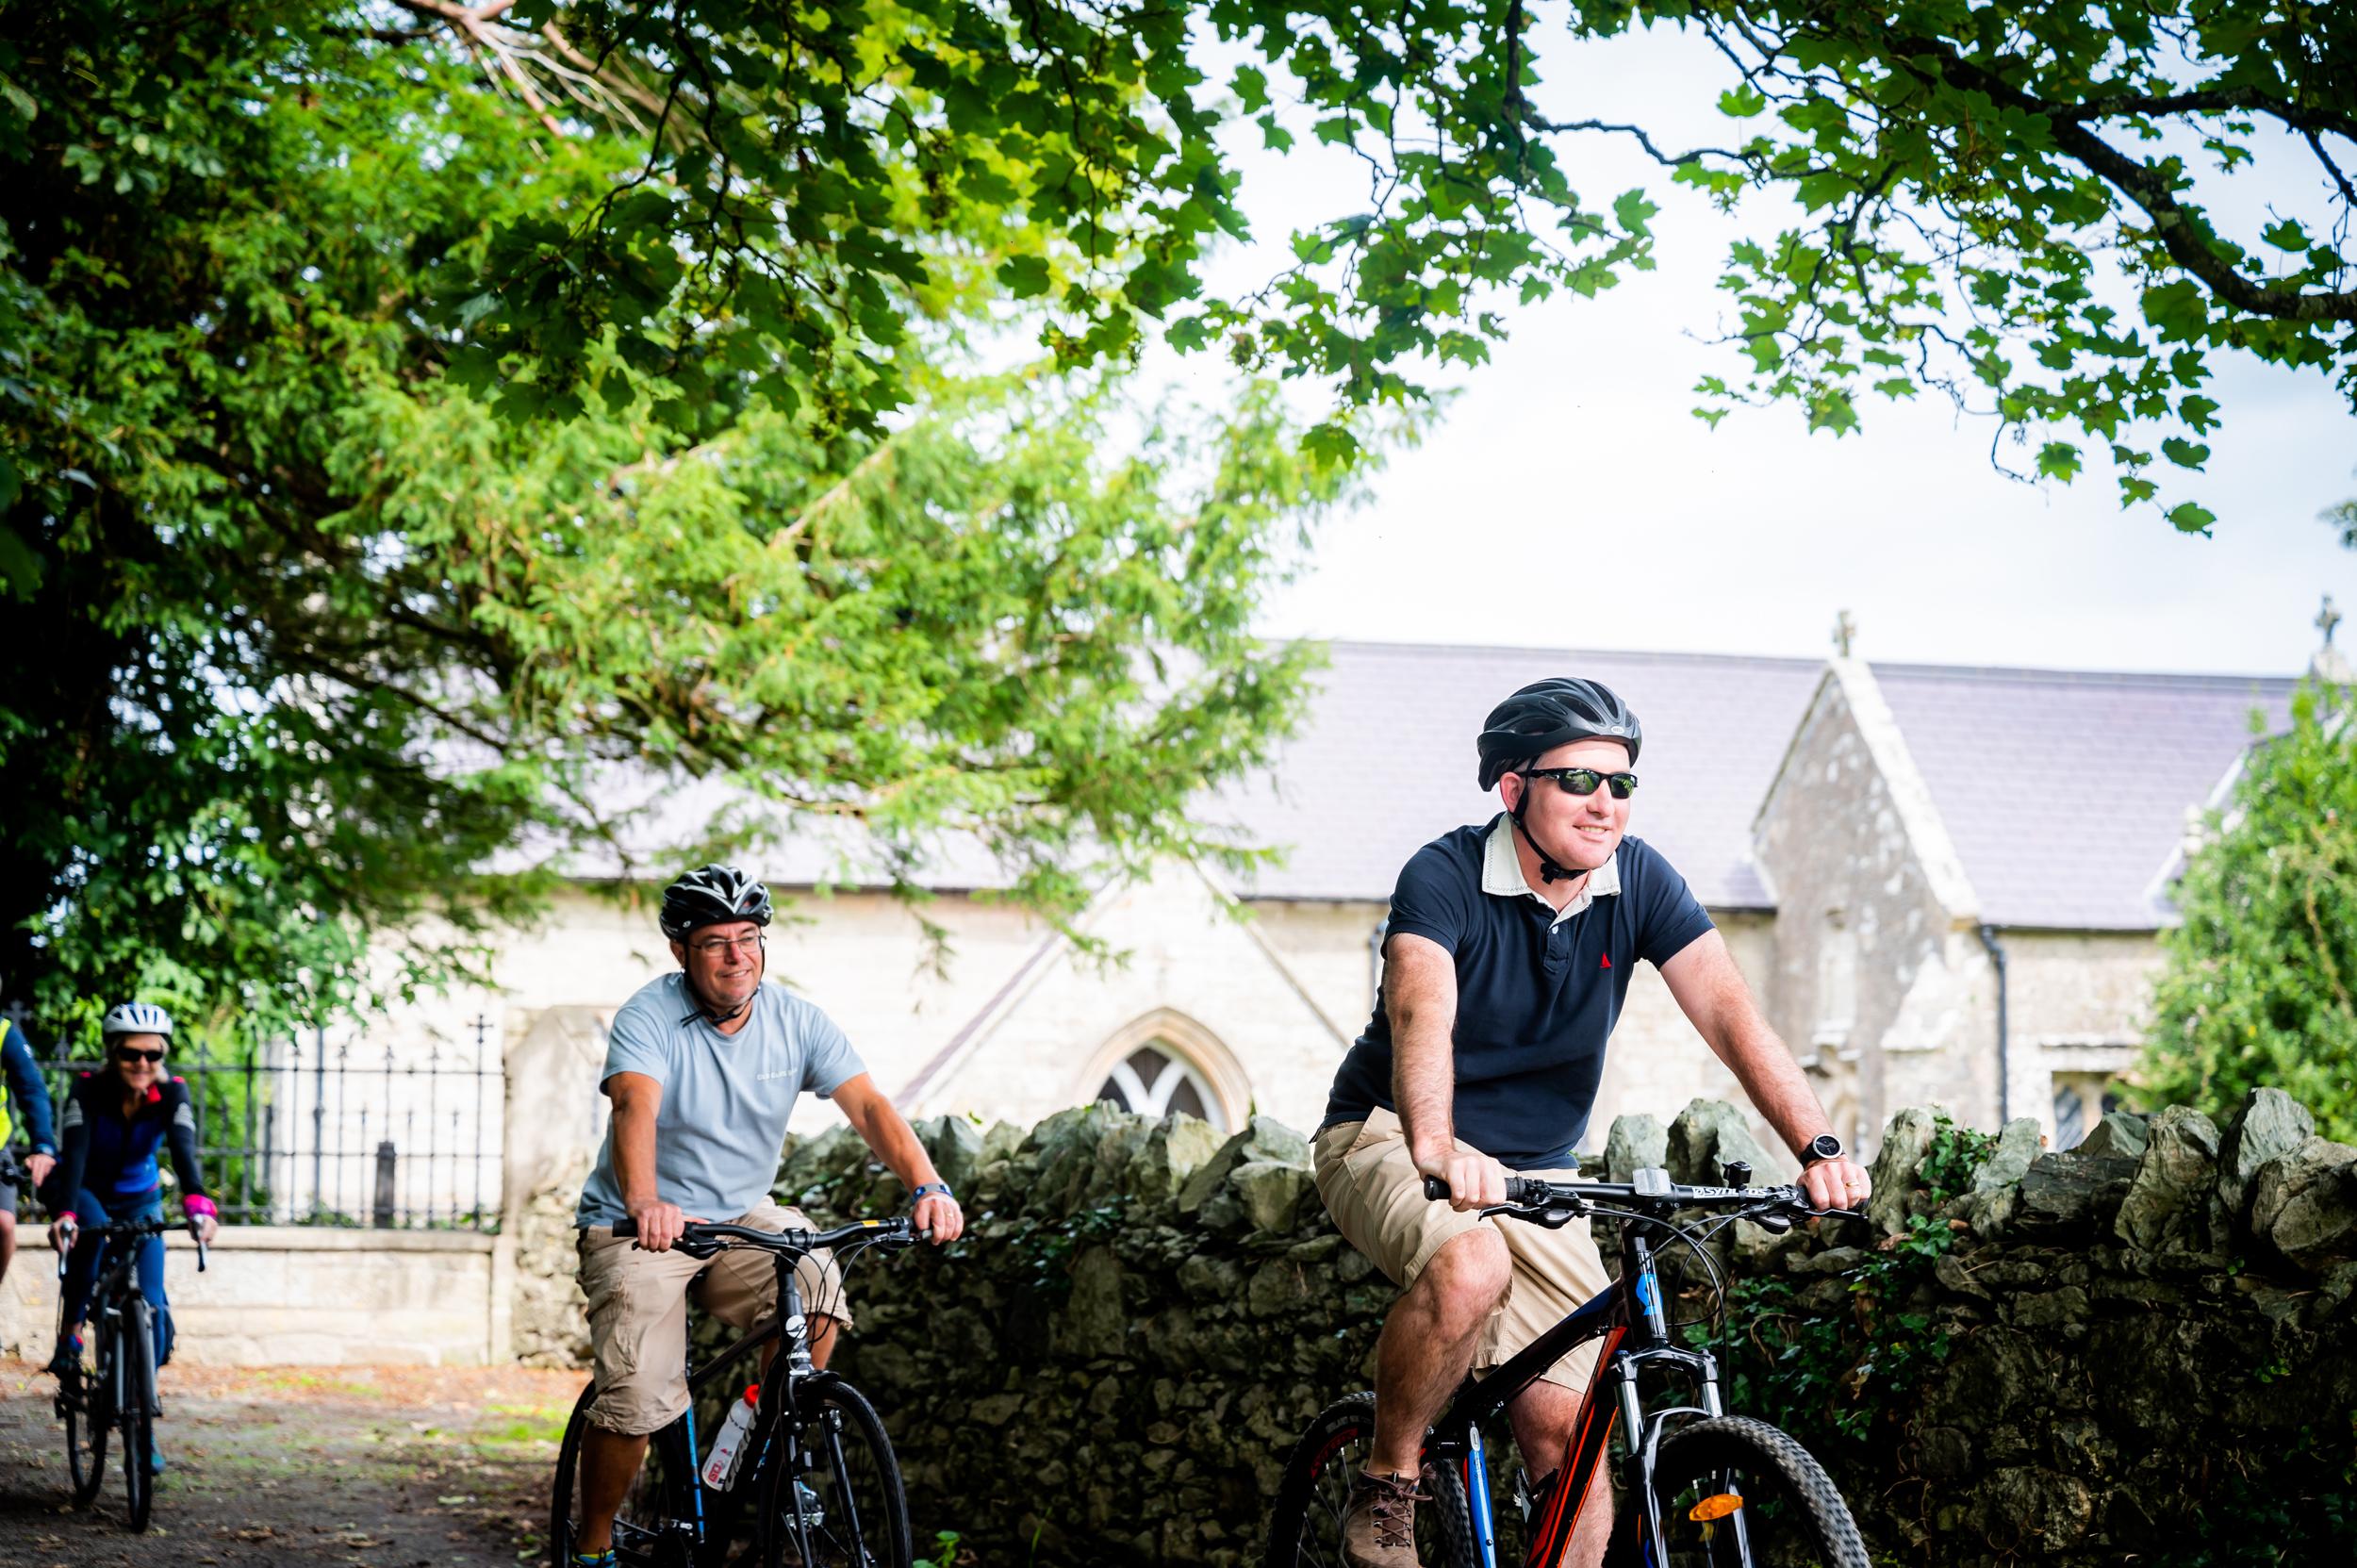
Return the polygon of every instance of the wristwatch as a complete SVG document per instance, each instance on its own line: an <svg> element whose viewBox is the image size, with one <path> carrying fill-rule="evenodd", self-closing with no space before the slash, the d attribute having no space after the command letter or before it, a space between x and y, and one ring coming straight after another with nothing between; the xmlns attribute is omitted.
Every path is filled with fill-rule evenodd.
<svg viewBox="0 0 2357 1568"><path fill-rule="evenodd" d="M929 1196L940 1196L954 1200L954 1194L946 1182L920 1183L911 1195L912 1205Z"/></svg>
<svg viewBox="0 0 2357 1568"><path fill-rule="evenodd" d="M1805 1147L1802 1153L1803 1165L1843 1158L1847 1152L1845 1147L1838 1137L1829 1132L1817 1135Z"/></svg>

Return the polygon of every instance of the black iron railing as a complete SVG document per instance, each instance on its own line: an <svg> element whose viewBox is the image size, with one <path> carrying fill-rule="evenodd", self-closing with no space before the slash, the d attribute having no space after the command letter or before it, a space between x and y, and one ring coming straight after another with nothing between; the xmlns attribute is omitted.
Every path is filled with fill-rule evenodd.
<svg viewBox="0 0 2357 1568"><path fill-rule="evenodd" d="M198 1111L199 1158L224 1223L498 1230L501 1207L503 1072L489 1019L478 1016L470 1027L471 1041L420 1043L418 1051L371 1050L364 1037L336 1042L322 1030L228 1058L193 1043L171 1053L166 1070L187 1081ZM40 1062L56 1104L74 1077L101 1069L94 1060L54 1059Z"/></svg>

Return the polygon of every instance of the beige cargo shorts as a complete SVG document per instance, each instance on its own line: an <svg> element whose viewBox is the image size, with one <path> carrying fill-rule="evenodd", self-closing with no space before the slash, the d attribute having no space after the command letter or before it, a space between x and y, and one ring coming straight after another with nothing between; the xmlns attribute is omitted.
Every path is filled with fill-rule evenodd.
<svg viewBox="0 0 2357 1568"><path fill-rule="evenodd" d="M593 1426L628 1437L650 1433L668 1425L686 1410L687 1303L692 1290L701 1310L740 1331L775 1315L778 1293L774 1254L752 1247L730 1248L706 1261L672 1249L655 1253L640 1249L633 1238L615 1238L611 1227L588 1227L578 1232L579 1281L587 1300L597 1395L586 1413ZM793 1269L807 1314L833 1317L845 1331L851 1326L840 1271L831 1253L823 1250L803 1256ZM770 1231L814 1228L799 1211L764 1202L730 1223Z"/></svg>
<svg viewBox="0 0 2357 1568"><path fill-rule="evenodd" d="M1508 1296L1483 1330L1473 1365L1475 1376L1486 1376L1610 1283L1586 1220L1576 1220L1558 1230L1503 1218L1484 1219L1426 1197L1397 1114L1377 1108L1361 1123L1340 1123L1318 1133L1312 1144L1313 1178L1329 1214L1344 1238L1405 1290L1442 1246L1459 1236L1487 1226L1501 1234L1513 1264ZM1542 1378L1577 1392L1587 1389L1601 1344L1593 1338L1558 1360ZM1516 1172L1557 1181L1574 1180L1575 1170ZM1477 1153L1459 1139L1459 1150Z"/></svg>

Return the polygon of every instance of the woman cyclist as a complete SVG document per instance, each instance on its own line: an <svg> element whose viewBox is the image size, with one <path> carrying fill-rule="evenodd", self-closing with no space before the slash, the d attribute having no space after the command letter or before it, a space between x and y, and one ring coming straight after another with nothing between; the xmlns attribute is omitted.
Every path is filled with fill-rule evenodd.
<svg viewBox="0 0 2357 1568"><path fill-rule="evenodd" d="M162 1065L173 1026L166 1011L150 1003L127 1002L107 1012L101 1027L108 1056L100 1070L80 1074L62 1098L59 1163L41 1191L42 1203L56 1218L50 1231L53 1246L69 1258L59 1340L49 1370L63 1378L78 1359L80 1324L110 1242L77 1247L73 1243L81 1225L160 1218L163 1213L158 1151L167 1146L181 1191L180 1205L208 1242L217 1226L216 1207L205 1192L197 1159L194 1109L185 1081L165 1075ZM163 1238L159 1234L139 1240L136 1264L141 1292L155 1307L156 1364L167 1362L173 1344L172 1316L165 1295ZM164 1463L158 1451L151 1462L159 1471Z"/></svg>

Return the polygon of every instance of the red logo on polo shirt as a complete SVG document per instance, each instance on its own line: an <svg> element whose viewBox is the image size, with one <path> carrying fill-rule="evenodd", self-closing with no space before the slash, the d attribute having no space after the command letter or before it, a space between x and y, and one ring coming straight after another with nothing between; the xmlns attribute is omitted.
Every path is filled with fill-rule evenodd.
<svg viewBox="0 0 2357 1568"><path fill-rule="evenodd" d="M1608 952L1601 955L1600 968L1607 969L1612 967Z"/></svg>

